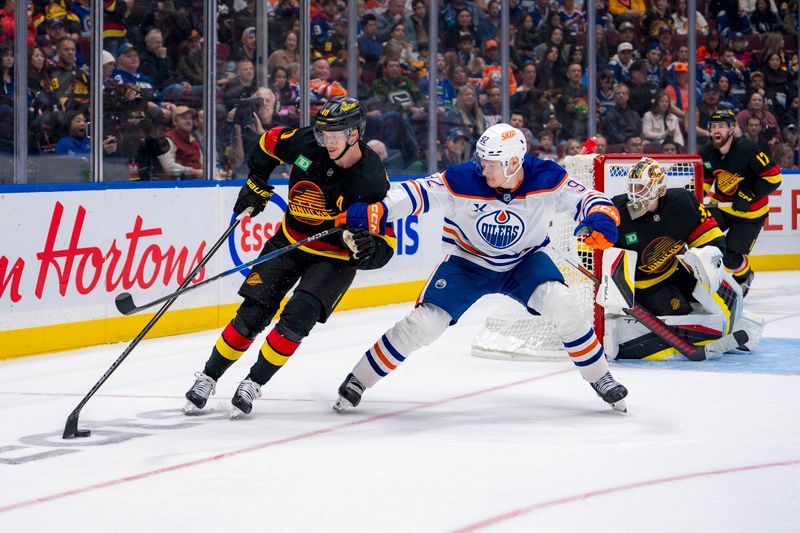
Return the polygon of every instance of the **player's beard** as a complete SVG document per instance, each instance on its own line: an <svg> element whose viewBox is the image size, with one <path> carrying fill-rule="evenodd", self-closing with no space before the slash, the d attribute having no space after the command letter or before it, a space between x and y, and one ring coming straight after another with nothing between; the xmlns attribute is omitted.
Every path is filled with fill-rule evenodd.
<svg viewBox="0 0 800 533"><path fill-rule="evenodd" d="M728 133L724 134L720 132L714 132L711 136L712 145L715 149L719 149L723 147L733 135L732 129L729 129Z"/></svg>

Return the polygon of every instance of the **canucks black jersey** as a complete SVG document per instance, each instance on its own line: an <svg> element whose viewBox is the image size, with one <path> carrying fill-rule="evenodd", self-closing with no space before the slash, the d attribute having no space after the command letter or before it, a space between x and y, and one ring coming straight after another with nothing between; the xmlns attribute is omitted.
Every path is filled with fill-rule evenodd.
<svg viewBox="0 0 800 533"><path fill-rule="evenodd" d="M628 196L624 194L616 196L612 199L620 214L620 222L617 242L615 246L637 252L635 289L643 289L651 287L670 277L678 267L677 255L682 252L684 246L697 247L708 245L718 246L723 252L725 247L724 237L714 218L705 207L700 204L694 194L683 188L670 188L659 201L659 208L655 213L648 212L633 221L627 209Z"/></svg>
<svg viewBox="0 0 800 533"><path fill-rule="evenodd" d="M737 211L730 207L721 207L720 210L735 217L753 219L767 215L769 209L768 202L768 195L780 186L782 176L779 168L762 150L746 139L740 137L733 139L730 149L724 156L710 142L701 149L700 154L704 163L704 190L714 203L720 202L725 203L731 202L741 188L747 189L755 194L755 199L750 205L748 211Z"/></svg>
<svg viewBox="0 0 800 533"><path fill-rule="evenodd" d="M264 133L249 155L248 164L251 172L266 180L276 166L284 162L292 165L289 181L288 206L282 225L282 231L292 243L334 226L333 216L345 211L352 204L358 202L374 203L383 200L390 185L387 173L378 155L363 143L358 141L363 155L355 165L346 169L337 166L330 158L326 149L318 145L312 127L296 129L277 127ZM349 259L349 252L343 245L339 235L332 235L301 247L305 252L345 260ZM393 249L395 245L393 232L383 238Z"/></svg>

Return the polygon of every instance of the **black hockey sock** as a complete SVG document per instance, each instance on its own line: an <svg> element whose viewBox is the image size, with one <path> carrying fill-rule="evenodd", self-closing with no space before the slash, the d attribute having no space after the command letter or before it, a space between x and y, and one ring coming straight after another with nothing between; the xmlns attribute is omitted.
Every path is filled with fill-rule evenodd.
<svg viewBox="0 0 800 533"><path fill-rule="evenodd" d="M273 328L267 336L266 340L262 346L260 351L260 355L255 363L250 370L249 379L263 386L288 360L291 355L295 352L300 343L289 340L278 332L277 328Z"/></svg>

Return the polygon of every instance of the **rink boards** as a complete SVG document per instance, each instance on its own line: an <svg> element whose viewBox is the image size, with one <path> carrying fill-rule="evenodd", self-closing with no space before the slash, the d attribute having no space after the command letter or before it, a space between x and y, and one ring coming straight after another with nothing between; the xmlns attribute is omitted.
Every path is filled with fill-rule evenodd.
<svg viewBox="0 0 800 533"><path fill-rule="evenodd" d="M81 184L64 186L0 186L0 211L4 223L0 239L0 359L133 339L153 314L121 317L114 306L114 295L130 291L137 303L149 301L174 291L232 221L231 210L241 182L160 182L156 183ZM441 260L442 211L435 210L422 218L412 216L397 222L398 247L395 257L382 270L360 272L338 309L348 309L414 300L433 267ZM787 171L781 189L771 198L771 214L751 258L756 270L800 269L800 207L798 173ZM162 336L219 327L229 321L240 299L236 293L245 275L237 273L180 298L149 335ZM246 219L195 280L199 281L255 258L266 240L275 232L286 205L287 186L284 179L264 213L252 220Z"/></svg>

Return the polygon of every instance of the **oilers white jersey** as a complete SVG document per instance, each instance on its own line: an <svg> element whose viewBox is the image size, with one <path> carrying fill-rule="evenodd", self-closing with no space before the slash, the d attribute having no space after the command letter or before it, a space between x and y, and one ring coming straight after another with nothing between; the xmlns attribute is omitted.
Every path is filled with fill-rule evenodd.
<svg viewBox="0 0 800 533"><path fill-rule="evenodd" d="M579 223L592 207L603 204L613 205L609 198L599 192L587 188L570 178L562 167L554 162L526 155L523 162L524 178L514 190L491 189L473 161L451 167L445 171L426 177L393 184L383 201L387 209L387 220L426 213L434 202L444 208L445 212L442 238L444 251L496 271L508 271L529 254L549 244L548 231L551 222L557 213L566 213Z"/></svg>

